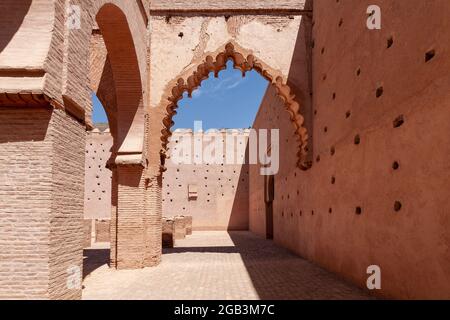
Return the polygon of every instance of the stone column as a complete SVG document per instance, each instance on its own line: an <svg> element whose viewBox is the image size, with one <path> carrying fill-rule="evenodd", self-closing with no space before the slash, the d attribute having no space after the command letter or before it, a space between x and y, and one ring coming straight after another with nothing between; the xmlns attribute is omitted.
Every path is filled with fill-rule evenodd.
<svg viewBox="0 0 450 320"><path fill-rule="evenodd" d="M115 228L115 245L112 243L111 257L112 265L119 269L134 269L153 266L160 262L161 252L161 184L160 177L154 177L146 178L144 175L144 167L134 164L132 165L117 165L118 198L117 207L116 221L111 223Z"/></svg>

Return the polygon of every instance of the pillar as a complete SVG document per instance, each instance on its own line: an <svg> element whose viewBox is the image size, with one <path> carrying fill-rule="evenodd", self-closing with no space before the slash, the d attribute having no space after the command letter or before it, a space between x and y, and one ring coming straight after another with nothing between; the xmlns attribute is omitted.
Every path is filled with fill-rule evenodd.
<svg viewBox="0 0 450 320"><path fill-rule="evenodd" d="M8 298L17 299L81 299L83 230L84 169L85 127L62 110L56 110L49 106L33 107L7 107L1 106L0 114L0 299Z"/></svg>
<svg viewBox="0 0 450 320"><path fill-rule="evenodd" d="M111 247L111 264L118 269L134 269L148 267L157 265L160 261L161 253L161 191L161 182L159 177L146 178L144 174L144 167L134 164L132 165L117 165L116 169L117 179L117 208L115 217L112 222L112 236L115 237L115 243Z"/></svg>

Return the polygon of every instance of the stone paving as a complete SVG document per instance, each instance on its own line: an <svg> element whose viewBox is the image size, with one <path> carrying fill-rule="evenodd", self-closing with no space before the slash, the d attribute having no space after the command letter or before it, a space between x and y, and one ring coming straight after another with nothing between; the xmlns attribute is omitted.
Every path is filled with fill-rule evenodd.
<svg viewBox="0 0 450 320"><path fill-rule="evenodd" d="M109 250L104 243L85 251L85 278L83 284L83 299L172 299L177 300L260 299L369 299L368 295L359 289L341 280L332 274L274 244L273 242L258 237L249 232L196 232L183 240L178 240L175 249L165 249L160 267L137 270L113 270L107 266Z"/></svg>

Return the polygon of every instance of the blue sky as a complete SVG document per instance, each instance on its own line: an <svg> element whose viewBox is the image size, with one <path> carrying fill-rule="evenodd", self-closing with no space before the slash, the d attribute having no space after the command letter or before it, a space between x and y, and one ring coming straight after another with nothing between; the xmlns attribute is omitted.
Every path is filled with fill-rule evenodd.
<svg viewBox="0 0 450 320"><path fill-rule="evenodd" d="M233 69L231 60L227 65L227 69L220 72L218 78L214 78L213 74L203 82L200 88L194 91L192 99L186 96L179 103L178 114L173 119L176 125L171 129L184 128L193 128L195 121L203 121L203 129L206 130L212 128L246 128L251 127L263 97L268 84L266 80L255 71L247 72L244 79L240 71ZM93 119L94 123L103 122L107 122L106 115L99 101L93 95L94 109Z"/></svg>

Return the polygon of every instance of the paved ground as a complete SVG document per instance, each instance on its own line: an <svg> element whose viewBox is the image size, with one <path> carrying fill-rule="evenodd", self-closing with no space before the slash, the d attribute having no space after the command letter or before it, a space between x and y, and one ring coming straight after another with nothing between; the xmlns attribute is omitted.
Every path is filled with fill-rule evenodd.
<svg viewBox="0 0 450 320"><path fill-rule="evenodd" d="M103 244L85 251L85 274L83 299L173 299L177 300L206 299L367 299L367 295L358 289L344 282L333 275L273 244L273 242L262 239L248 232L197 232L183 240L177 241L177 248L165 250L161 265L155 268L119 271L110 269L107 264L109 252Z"/></svg>

